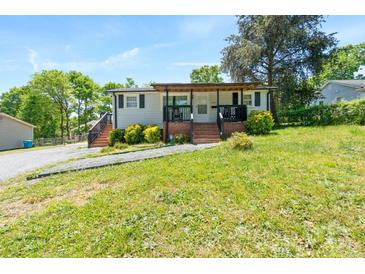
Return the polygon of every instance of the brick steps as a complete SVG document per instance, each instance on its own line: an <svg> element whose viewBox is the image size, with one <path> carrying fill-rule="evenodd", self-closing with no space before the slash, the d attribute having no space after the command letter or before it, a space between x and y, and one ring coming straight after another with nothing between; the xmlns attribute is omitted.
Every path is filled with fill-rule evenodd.
<svg viewBox="0 0 365 274"><path fill-rule="evenodd" d="M103 147L108 146L108 143L109 135L112 130L112 124L107 124L100 135L94 140L92 144L90 144L90 147Z"/></svg>
<svg viewBox="0 0 365 274"><path fill-rule="evenodd" d="M220 141L220 136L218 127L216 123L195 123L193 126L193 144L201 144L212 143L216 143Z"/></svg>

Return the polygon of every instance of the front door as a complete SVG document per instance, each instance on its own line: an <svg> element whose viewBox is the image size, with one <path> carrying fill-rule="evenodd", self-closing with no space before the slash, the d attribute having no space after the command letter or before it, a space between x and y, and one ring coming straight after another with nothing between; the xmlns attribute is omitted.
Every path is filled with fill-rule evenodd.
<svg viewBox="0 0 365 274"><path fill-rule="evenodd" d="M209 122L209 101L208 94L202 94L196 96L195 112L196 114L194 118L194 121L197 122Z"/></svg>

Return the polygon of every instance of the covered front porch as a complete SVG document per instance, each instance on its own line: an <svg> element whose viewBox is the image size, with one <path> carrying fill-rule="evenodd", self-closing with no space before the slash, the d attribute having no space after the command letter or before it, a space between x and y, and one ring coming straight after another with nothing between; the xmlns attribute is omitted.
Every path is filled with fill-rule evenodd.
<svg viewBox="0 0 365 274"><path fill-rule="evenodd" d="M258 107L267 109L266 103L268 99L267 95L268 91L268 87L261 86L259 83L224 83L220 84L153 84L154 89L158 90L161 94L163 117L163 124L164 140L167 141L173 134L182 133L188 136L193 143L200 143L197 141L213 141L222 137L226 137L235 131L245 131L244 124L250 111ZM261 104L262 100L266 104Z"/></svg>

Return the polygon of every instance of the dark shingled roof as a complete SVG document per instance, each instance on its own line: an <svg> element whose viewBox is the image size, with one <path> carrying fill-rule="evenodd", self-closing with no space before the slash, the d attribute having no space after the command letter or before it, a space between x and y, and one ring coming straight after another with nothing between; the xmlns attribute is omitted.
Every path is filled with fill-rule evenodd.
<svg viewBox="0 0 365 274"><path fill-rule="evenodd" d="M144 87L140 88L120 88L108 90L108 91L112 93L119 92L132 92L130 93L137 92L155 92L157 91L153 88L147 87L143 88Z"/></svg>

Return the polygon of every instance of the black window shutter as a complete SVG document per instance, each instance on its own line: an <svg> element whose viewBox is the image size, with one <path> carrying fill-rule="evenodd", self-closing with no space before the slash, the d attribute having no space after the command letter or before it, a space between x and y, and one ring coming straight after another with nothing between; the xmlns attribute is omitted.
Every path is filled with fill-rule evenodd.
<svg viewBox="0 0 365 274"><path fill-rule="evenodd" d="M144 94L140 94L139 97L139 108L145 108L145 95Z"/></svg>
<svg viewBox="0 0 365 274"><path fill-rule="evenodd" d="M119 108L123 108L124 106L124 95L118 95L118 106Z"/></svg>
<svg viewBox="0 0 365 274"><path fill-rule="evenodd" d="M261 93L259 92L255 92L255 106L260 106L261 104Z"/></svg>
<svg viewBox="0 0 365 274"><path fill-rule="evenodd" d="M232 104L234 105L238 105L238 94L239 93L235 92L233 93L232 94Z"/></svg>

